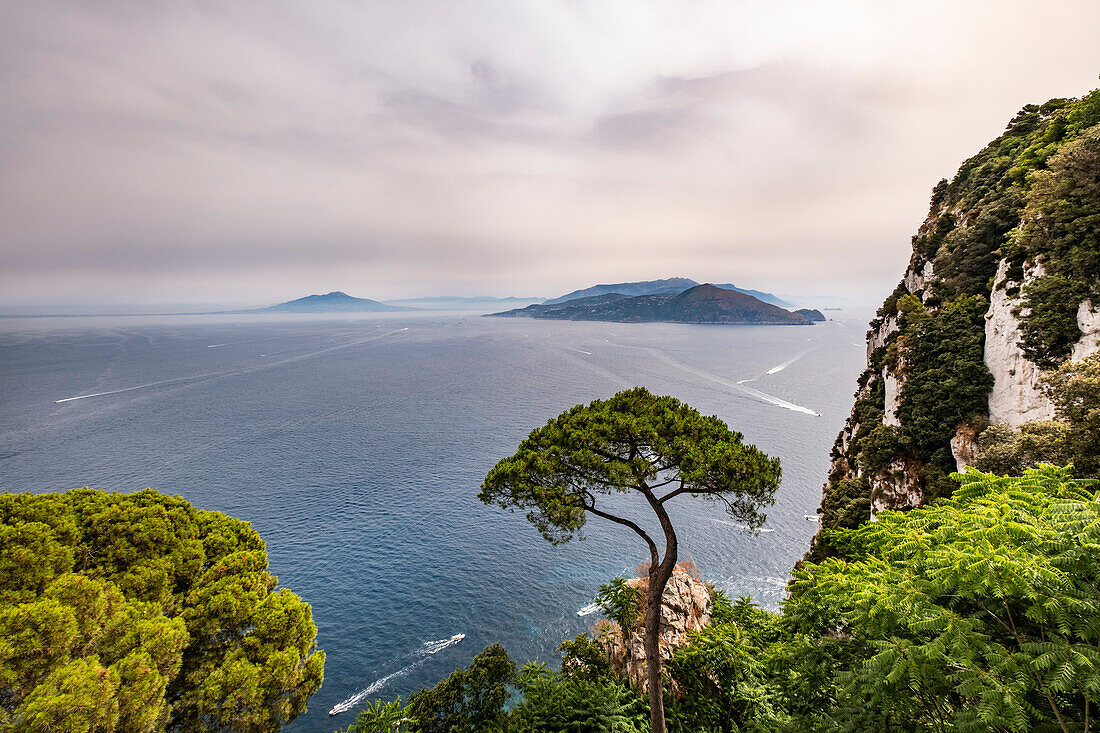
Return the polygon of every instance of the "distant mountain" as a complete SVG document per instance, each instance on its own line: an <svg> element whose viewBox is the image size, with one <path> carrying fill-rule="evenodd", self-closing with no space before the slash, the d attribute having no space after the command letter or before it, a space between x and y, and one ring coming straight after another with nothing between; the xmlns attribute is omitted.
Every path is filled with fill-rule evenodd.
<svg viewBox="0 0 1100 733"><path fill-rule="evenodd" d="M815 309L802 308L792 312L802 315L808 320L816 322L822 322L826 320L825 316L819 310Z"/></svg>
<svg viewBox="0 0 1100 733"><path fill-rule="evenodd" d="M370 312L403 311L412 309L397 306L389 305L373 300L353 297L339 290L325 294L312 295L260 309L255 312L280 313L322 313L345 312Z"/></svg>
<svg viewBox="0 0 1100 733"><path fill-rule="evenodd" d="M776 295L758 290L748 289L738 287L731 283L724 284L715 284L715 287L742 293L752 296L763 302L783 308L789 309L795 307L793 303L783 299Z"/></svg>
<svg viewBox="0 0 1100 733"><path fill-rule="evenodd" d="M677 277L657 280L610 284L602 284L579 290L545 301L543 305L552 305L569 301L614 293L630 296L677 294L699 285L695 280ZM748 294L764 302L781 307L793 307L791 304L769 293L739 288L731 283L712 286L719 288Z"/></svg>
<svg viewBox="0 0 1100 733"><path fill-rule="evenodd" d="M678 293L699 284L693 280L685 278L669 278L657 280L610 284L601 284L572 292L562 296L545 301L543 305L552 305L568 301L616 293L629 296L635 296L671 293Z"/></svg>
<svg viewBox="0 0 1100 733"><path fill-rule="evenodd" d="M764 302L750 295L708 284L695 286L678 293L663 293L632 296L614 292L556 303L550 302L490 315L502 317L522 317L542 319L630 322L662 322L732 324L807 325L813 323L804 316Z"/></svg>
<svg viewBox="0 0 1100 733"><path fill-rule="evenodd" d="M705 283L685 291L674 298L663 308L663 320L688 323L748 323L804 325L812 322L808 318L763 301L747 293Z"/></svg>

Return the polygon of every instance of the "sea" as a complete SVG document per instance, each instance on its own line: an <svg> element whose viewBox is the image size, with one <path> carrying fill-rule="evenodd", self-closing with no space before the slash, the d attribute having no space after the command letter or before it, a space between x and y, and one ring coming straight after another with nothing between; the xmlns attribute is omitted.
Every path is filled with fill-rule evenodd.
<svg viewBox="0 0 1100 733"><path fill-rule="evenodd" d="M599 617L592 604L598 586L617 576L630 577L647 552L638 537L623 527L592 517L581 540L552 547L521 514L486 506L476 499L482 477L532 430L566 409L638 385L676 398L720 419L782 464L783 482L763 528L754 534L728 518L720 504L685 495L670 505L683 559L694 561L704 579L734 597L746 595L770 610L779 607L791 569L812 538L832 444L850 410L857 377L864 364L867 312L827 311L829 320L809 327L594 323L491 318L456 311L337 315L218 315L0 319L0 492L50 492L85 486L125 493L148 487L248 521L265 539L272 573L311 605L326 663L324 684L289 730L301 733L345 729L366 699L394 699L437 682L489 644L500 641L515 660L556 661L559 642L588 630ZM651 520L624 495L607 505L641 521ZM330 718L329 710L343 701L349 711Z"/></svg>

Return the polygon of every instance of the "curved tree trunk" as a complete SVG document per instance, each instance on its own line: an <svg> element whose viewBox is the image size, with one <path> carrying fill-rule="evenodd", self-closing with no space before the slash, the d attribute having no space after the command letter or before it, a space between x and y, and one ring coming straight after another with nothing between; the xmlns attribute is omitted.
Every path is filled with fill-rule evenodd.
<svg viewBox="0 0 1100 733"><path fill-rule="evenodd" d="M644 645L647 666L648 692L651 717L651 733L666 733L663 699L663 687L661 674L662 662L659 645L660 632L661 602L665 588L677 561L677 541L670 523L666 528L666 553L659 566L651 563L648 582ZM661 519L663 526L667 520L667 515Z"/></svg>

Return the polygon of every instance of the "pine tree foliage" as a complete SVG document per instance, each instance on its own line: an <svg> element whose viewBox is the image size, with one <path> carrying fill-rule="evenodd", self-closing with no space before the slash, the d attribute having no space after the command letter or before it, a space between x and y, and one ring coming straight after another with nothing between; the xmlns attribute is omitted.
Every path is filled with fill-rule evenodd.
<svg viewBox="0 0 1100 733"><path fill-rule="evenodd" d="M215 512L198 511L184 500L148 490L127 496L83 489L61 494L0 494L0 728L31 731L275 730L301 713L322 680L324 653L315 649L316 630L309 606L287 589L275 590L276 578L268 572L263 541L247 523Z"/></svg>

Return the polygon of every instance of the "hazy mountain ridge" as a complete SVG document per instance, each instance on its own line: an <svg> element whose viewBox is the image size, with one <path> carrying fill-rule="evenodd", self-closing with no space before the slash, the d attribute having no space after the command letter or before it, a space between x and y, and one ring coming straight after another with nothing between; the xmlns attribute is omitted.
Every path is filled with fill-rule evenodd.
<svg viewBox="0 0 1100 733"><path fill-rule="evenodd" d="M544 301L543 305L553 305L579 299L614 293L632 296L675 294L681 293L701 284L689 278L675 277L665 279L609 284L601 284L574 291L564 295ZM737 287L731 283L714 284L714 287L748 294L766 303L784 308L792 308L792 304L770 293Z"/></svg>
<svg viewBox="0 0 1100 733"><path fill-rule="evenodd" d="M807 317L761 301L753 296L737 291L725 289L704 283L675 294L666 293L631 296L618 293L609 293L555 303L549 302L489 315L499 317L523 317L541 319L625 322L661 322L776 325L807 325L813 322Z"/></svg>
<svg viewBox="0 0 1100 733"><path fill-rule="evenodd" d="M258 310L253 312L274 313L322 313L345 312L376 312L403 311L412 309L399 306L389 305L378 301L362 298L353 297L341 291L334 291L329 293L311 295Z"/></svg>

